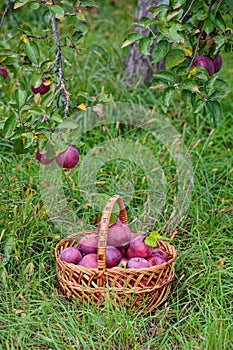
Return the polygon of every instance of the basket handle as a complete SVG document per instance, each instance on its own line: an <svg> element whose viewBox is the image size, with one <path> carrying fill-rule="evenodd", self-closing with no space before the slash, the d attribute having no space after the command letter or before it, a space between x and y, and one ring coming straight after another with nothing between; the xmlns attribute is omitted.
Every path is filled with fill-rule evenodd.
<svg viewBox="0 0 233 350"><path fill-rule="evenodd" d="M101 219L100 224L98 242L98 259L97 264L99 271L102 271L106 269L106 250L108 231L110 219L114 205L114 204L118 204L120 209L119 218L123 224L128 224L128 221L126 209L124 203L122 199L119 195L113 195L108 201L105 206L103 210Z"/></svg>

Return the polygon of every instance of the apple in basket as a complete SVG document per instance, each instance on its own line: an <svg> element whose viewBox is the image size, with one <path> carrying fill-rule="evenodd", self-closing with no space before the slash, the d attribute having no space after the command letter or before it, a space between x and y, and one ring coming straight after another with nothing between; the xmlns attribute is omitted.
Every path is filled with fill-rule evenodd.
<svg viewBox="0 0 233 350"><path fill-rule="evenodd" d="M116 247L121 250L122 250L127 248L132 238L132 234L130 229L127 225L123 224L119 218L117 218L115 223L109 226L108 232L107 245ZM99 223L97 227L98 232L99 231L100 223Z"/></svg>
<svg viewBox="0 0 233 350"><path fill-rule="evenodd" d="M97 268L97 261L98 255L95 253L91 253L86 255L81 259L83 260L79 261L78 265L88 268Z"/></svg>
<svg viewBox="0 0 233 350"><path fill-rule="evenodd" d="M85 254L93 253L97 253L98 247L98 235L96 234L88 234L84 236L79 240L79 247L81 251Z"/></svg>
<svg viewBox="0 0 233 350"><path fill-rule="evenodd" d="M127 268L141 269L142 268L149 268L150 266L150 265L147 259L146 259L139 257L132 257L134 258L130 258L127 263Z"/></svg>
<svg viewBox="0 0 233 350"><path fill-rule="evenodd" d="M139 235L132 239L126 252L126 255L129 259L134 257L148 258L151 256L154 248L144 243L145 236L143 235Z"/></svg>
<svg viewBox="0 0 233 350"><path fill-rule="evenodd" d="M120 262L122 258L122 254L118 248L111 246L107 246L106 249L106 264L107 268L111 268L118 265Z"/></svg>
<svg viewBox="0 0 233 350"><path fill-rule="evenodd" d="M60 254L60 258L61 260L69 263L78 264L82 258L82 254L80 250L78 248L74 247L66 247Z"/></svg>

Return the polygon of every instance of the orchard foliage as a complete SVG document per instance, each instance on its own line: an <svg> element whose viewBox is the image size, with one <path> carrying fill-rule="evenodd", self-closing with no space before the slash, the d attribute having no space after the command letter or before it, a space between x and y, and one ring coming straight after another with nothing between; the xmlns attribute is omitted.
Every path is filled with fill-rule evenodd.
<svg viewBox="0 0 233 350"><path fill-rule="evenodd" d="M231 10L233 3L231 0L193 0L189 1L181 0L162 0L159 5L150 9L152 16L152 20L144 16L138 23L133 25L144 27L148 33L147 37L135 32L128 35L123 45L125 47L135 42L138 42L141 53L151 57L151 63L155 64L163 60L166 62L166 68L155 73L153 78L151 89L155 91L162 90L162 102L165 113L170 106L173 97L177 99L177 92L186 105L191 107L195 113L201 112L205 114L209 113L216 123L220 117L221 109L220 99L225 97L228 91L227 83L221 78L221 72L211 72L212 66L208 67L197 64L198 60L212 65L212 61L215 57L223 52L231 52L233 47L232 26L232 14ZM199 59L200 56L204 56L204 59Z"/></svg>
<svg viewBox="0 0 233 350"><path fill-rule="evenodd" d="M89 28L85 14L96 4L93 0L73 1L15 0L17 1L6 1L1 5L0 30L1 37L0 50L0 86L2 93L2 98L0 102L0 134L14 142L14 149L17 154L30 152L36 149L42 150L47 141L50 137L51 131L67 118L78 108L83 109L85 105L77 106L77 91L74 97L69 89L70 80L66 75L67 68L72 67L72 63L79 55L84 54L89 50L103 56L105 52L97 46L93 47L85 47L84 38L88 32Z"/></svg>

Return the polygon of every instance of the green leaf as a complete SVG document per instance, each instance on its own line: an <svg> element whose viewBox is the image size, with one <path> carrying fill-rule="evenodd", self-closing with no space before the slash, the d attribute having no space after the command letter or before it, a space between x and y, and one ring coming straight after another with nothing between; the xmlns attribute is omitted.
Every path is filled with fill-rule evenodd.
<svg viewBox="0 0 233 350"><path fill-rule="evenodd" d="M203 27L204 33L205 31L208 35L209 34L213 31L215 26L214 25L210 20L208 17L204 22Z"/></svg>
<svg viewBox="0 0 233 350"><path fill-rule="evenodd" d="M5 121L3 129L3 134L5 138L8 138L13 134L15 126L16 125L17 119L16 115L12 114L14 115L12 115Z"/></svg>
<svg viewBox="0 0 233 350"><path fill-rule="evenodd" d="M157 63L161 61L167 55L169 48L169 43L167 41L163 40L156 44L152 52L152 61L153 63Z"/></svg>
<svg viewBox="0 0 233 350"><path fill-rule="evenodd" d="M166 241L170 241L170 239L168 237L162 236L157 232L155 231L153 231L145 238L144 243L150 246L155 247L157 246L157 241L160 240Z"/></svg>
<svg viewBox="0 0 233 350"><path fill-rule="evenodd" d="M160 79L168 82L175 83L176 81L176 75L173 73L165 70L161 70L163 71L156 72L154 75L155 78L159 78Z"/></svg>
<svg viewBox="0 0 233 350"><path fill-rule="evenodd" d="M29 59L33 64L38 65L39 59L38 54L38 50L37 46L33 43L29 43L31 42L29 40L25 45L25 52Z"/></svg>
<svg viewBox="0 0 233 350"><path fill-rule="evenodd" d="M151 46L153 43L154 39L150 37L146 37L142 38L139 42L139 48L140 52L144 55L150 55L150 50Z"/></svg>
<svg viewBox="0 0 233 350"><path fill-rule="evenodd" d="M30 80L34 88L38 88L41 84L42 82L42 78L40 74L36 74L36 73L32 75Z"/></svg>
<svg viewBox="0 0 233 350"><path fill-rule="evenodd" d="M189 105L191 103L191 99L192 93L190 90L186 89L185 88L182 92L182 101L187 105Z"/></svg>
<svg viewBox="0 0 233 350"><path fill-rule="evenodd" d="M194 112L195 114L200 112L203 108L205 106L205 102L201 99L197 100L194 104Z"/></svg>
<svg viewBox="0 0 233 350"><path fill-rule="evenodd" d="M198 92L199 90L198 86L194 81L190 79L187 79L182 83L181 88L184 89L189 90L193 92Z"/></svg>
<svg viewBox="0 0 233 350"><path fill-rule="evenodd" d="M89 49L95 53L97 55L107 62L109 63L110 62L110 58L106 52L102 47L96 45L93 45L89 46Z"/></svg>
<svg viewBox="0 0 233 350"><path fill-rule="evenodd" d="M59 123L62 123L63 121L63 119L61 115L57 114L53 114L51 117L51 119Z"/></svg>
<svg viewBox="0 0 233 350"><path fill-rule="evenodd" d="M167 55L166 56L166 67L167 69L171 69L172 67L177 66L185 60L186 56L184 51L179 49L174 49L170 51L169 51Z"/></svg>
<svg viewBox="0 0 233 350"><path fill-rule="evenodd" d="M21 89L15 91L15 97L17 105L18 105L18 109L20 110L24 104L27 98L27 92L23 90L19 90Z"/></svg>
<svg viewBox="0 0 233 350"><path fill-rule="evenodd" d="M29 133L23 133L22 136L24 139L24 149L27 149L28 148L33 144L34 140L34 136L32 132L27 132Z"/></svg>
<svg viewBox="0 0 233 350"><path fill-rule="evenodd" d="M60 6L56 5L52 5L49 9L50 11L54 16L55 17L60 20L62 20L63 19L65 14L64 9Z"/></svg>
<svg viewBox="0 0 233 350"><path fill-rule="evenodd" d="M127 38L127 40L123 43L122 48L126 47L138 41L143 38L145 37L139 33L131 33Z"/></svg>
<svg viewBox="0 0 233 350"><path fill-rule="evenodd" d="M17 9L23 6L32 0L18 0L20 1L16 1L14 5L14 9Z"/></svg>
<svg viewBox="0 0 233 350"><path fill-rule="evenodd" d="M221 114L221 106L219 102L217 101L207 101L207 103L206 104L209 111L211 115L216 123L220 120Z"/></svg>
<svg viewBox="0 0 233 350"><path fill-rule="evenodd" d="M172 87L169 87L165 89L162 96L162 99L166 107L170 106L169 105L169 103L173 93L176 90Z"/></svg>
<svg viewBox="0 0 233 350"><path fill-rule="evenodd" d="M34 1L30 3L30 7L32 10L36 10L39 9L40 5L38 2Z"/></svg>

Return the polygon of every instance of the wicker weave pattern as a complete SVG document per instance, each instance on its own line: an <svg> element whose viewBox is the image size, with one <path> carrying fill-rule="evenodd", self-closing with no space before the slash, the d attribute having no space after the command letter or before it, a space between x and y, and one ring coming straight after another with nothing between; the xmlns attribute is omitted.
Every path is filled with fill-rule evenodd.
<svg viewBox="0 0 233 350"><path fill-rule="evenodd" d="M71 246L78 247L78 242L81 236L94 232L79 232L74 236L65 238L61 242L57 244L55 251L57 266L56 271L59 282L64 294L69 298L74 299L73 297L84 300L91 300L96 303L103 303L106 299L129 306L134 306L139 309L146 301L147 310L150 311L165 300L170 293L171 285L174 275L174 267L176 256L176 252L174 247L168 243L163 241L158 241L158 248L163 249L169 256L169 261L161 265L143 269L125 269L120 267L106 268L106 246L109 221L114 204L118 203L120 210L120 220L126 224L128 223L126 211L122 199L118 196L112 196L103 210L99 233L98 250L98 268L90 269L81 266L68 263L60 260L59 256L62 250Z"/></svg>

